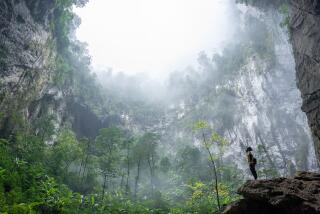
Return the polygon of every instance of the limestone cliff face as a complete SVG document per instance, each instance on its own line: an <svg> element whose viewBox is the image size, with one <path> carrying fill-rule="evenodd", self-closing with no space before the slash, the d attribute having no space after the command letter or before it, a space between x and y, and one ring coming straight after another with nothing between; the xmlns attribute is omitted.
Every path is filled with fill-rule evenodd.
<svg viewBox="0 0 320 214"><path fill-rule="evenodd" d="M320 166L320 1L316 0L291 0L292 15L290 25L291 36L296 65L297 85L301 92L303 100L302 110L307 114L309 125L312 131L313 135L315 148L318 159L318 163Z"/></svg>
<svg viewBox="0 0 320 214"><path fill-rule="evenodd" d="M275 0L266 1L262 0L248 1L241 1L239 2L245 2L261 10L266 11L270 9L274 10L278 9L283 4L289 5L290 11L290 19L289 28L291 40L296 66L296 79L298 88L300 89L303 101L302 110L306 113L313 136L316 155L318 160L318 164L320 167L320 1L316 0L285 0L281 1Z"/></svg>
<svg viewBox="0 0 320 214"><path fill-rule="evenodd" d="M61 23L61 9L55 0L0 0L0 138L8 138L14 133L22 129L37 135L43 129L51 130L53 125L53 131L58 131L59 127L64 124L70 125L78 137L85 137L94 138L97 134L100 128L108 126L109 119L100 118L86 105L85 101L78 101L77 96L74 81L74 74L69 71L68 76L60 77L64 72L61 60L62 56L61 46L63 46L59 33L63 27ZM55 133L49 133L48 139ZM68 84L60 84L65 80ZM74 66L72 63L67 66ZM74 42L73 38L69 38Z"/></svg>
<svg viewBox="0 0 320 214"><path fill-rule="evenodd" d="M18 1L6 0L0 1L0 107L1 111L0 120L0 132L2 136L7 136L14 127L15 121L9 121L19 112L16 119L25 118L30 121L38 118L40 114L47 114L48 112L59 111L60 105L57 105L57 101L61 98L61 92L53 88L51 83L55 70L55 59L56 53L54 47L54 40L50 28L50 17L52 14L53 1L45 0L31 0L26 1L22 0Z"/></svg>

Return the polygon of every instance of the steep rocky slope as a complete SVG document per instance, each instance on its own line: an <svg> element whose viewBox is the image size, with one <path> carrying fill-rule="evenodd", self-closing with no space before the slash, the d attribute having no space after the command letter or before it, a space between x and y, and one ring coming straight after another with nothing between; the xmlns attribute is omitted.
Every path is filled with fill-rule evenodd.
<svg viewBox="0 0 320 214"><path fill-rule="evenodd" d="M0 2L0 93L0 103L1 113L0 122L1 120L0 131L2 136L8 135L13 128L16 121L11 121L18 112L22 114L17 117L24 117L29 120L33 120L43 113L48 111L51 106L54 110L58 110L59 106L55 105L55 100L61 99L61 93L52 88L51 81L55 73L55 60L56 52L53 45L54 39L50 30L49 22L49 18L52 13L52 5L51 1L24 1L15 1L5 0Z"/></svg>
<svg viewBox="0 0 320 214"><path fill-rule="evenodd" d="M274 213L289 214L313 214L320 213L320 174L312 173L302 172L293 178L278 178L270 180L247 181L237 192L245 198L225 208L220 214L244 214L242 213L251 214L257 213L264 214Z"/></svg>
<svg viewBox="0 0 320 214"><path fill-rule="evenodd" d="M273 11L280 10L283 5L288 8L289 15L290 19L288 21L284 20L284 23L288 24L290 37L290 41L292 45L296 66L296 77L297 85L301 92L301 95L303 100L302 109L306 114L308 118L308 122L312 132L314 141L315 150L318 161L318 165L320 165L320 82L320 34L320 2L316 0L286 0L282 1L274 0L267 1L261 0L249 1L251 0L239 0L237 1L257 8L261 11Z"/></svg>
<svg viewBox="0 0 320 214"><path fill-rule="evenodd" d="M175 109L167 116L169 127L166 132L167 142L173 142L173 146L180 145L179 141L189 138L192 143L193 133L186 124L204 118L214 124L214 129L227 138L230 143L229 148L224 150L224 159L233 163L235 159L240 159L236 163L238 168L245 172L247 168L245 157L244 152L247 146L252 146L259 163L260 177L267 178L281 176L291 176L295 174L295 170L304 171L316 169L316 163L311 134L305 113L301 111L302 100L300 92L296 86L295 67L295 62L288 36L284 28L280 26L282 17L274 10L259 14L255 8L244 8L239 14L239 21L243 27L239 33L238 44L228 44L229 51L224 51L220 58L216 56L211 59L209 54L203 54L199 56L199 67L195 73L184 71L172 76L171 80L174 80L172 91L176 90L182 82L186 82L181 91L188 91L181 96L175 99ZM243 61L231 60L227 59L237 59L238 55L243 57ZM222 78L228 73L227 82ZM202 86L198 89L194 89L198 85ZM188 73L185 79L181 78ZM227 69L231 67L234 72ZM220 65L230 65L225 67Z"/></svg>
<svg viewBox="0 0 320 214"><path fill-rule="evenodd" d="M313 133L316 153L318 157L318 163L320 163L320 1L314 0L291 0L292 15L290 25L290 30L296 65L297 84L302 94L303 102L302 109L307 115L310 127Z"/></svg>
<svg viewBox="0 0 320 214"><path fill-rule="evenodd" d="M313 136L318 164L320 159L320 42L320 2L315 0L292 0L287 2L289 6L291 18L289 24L290 41L292 45L296 66L296 77L297 85L300 90L303 101L302 110L306 113ZM249 181L241 187L238 191L244 198L225 208L221 213L225 214L256 213L288 213L292 214L311 213L320 213L320 175L313 173L301 173L293 178L278 178L270 180ZM256 1L253 5L263 10L272 7L272 10L279 7L279 1L270 1L267 6L264 1Z"/></svg>
<svg viewBox="0 0 320 214"><path fill-rule="evenodd" d="M2 0L0 4L0 138L7 138L19 129L27 129L37 135L43 128L50 130L49 126L55 126L56 131L65 121L70 121L75 132L78 136L95 137L99 128L103 126L102 122L83 101L75 101L80 98L74 98L80 94L84 96L80 91L83 83L76 79L85 79L86 83L90 85L90 72L86 70L88 63L79 68L75 66L78 60L84 62L83 56L74 54L70 50L71 38L67 38L71 33L67 26L72 24L67 18L71 13L62 13L67 10L60 4L67 4L58 1L44 0ZM72 48L82 49L77 41L73 41ZM86 1L79 1L79 5ZM83 124L83 120L90 121Z"/></svg>

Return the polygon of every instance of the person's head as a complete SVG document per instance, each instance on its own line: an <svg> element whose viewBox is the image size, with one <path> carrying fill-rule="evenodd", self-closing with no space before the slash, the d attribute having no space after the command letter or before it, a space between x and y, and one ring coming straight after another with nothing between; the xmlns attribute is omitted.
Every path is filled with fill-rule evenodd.
<svg viewBox="0 0 320 214"><path fill-rule="evenodd" d="M247 147L246 152L248 153L252 151L253 151L251 147Z"/></svg>

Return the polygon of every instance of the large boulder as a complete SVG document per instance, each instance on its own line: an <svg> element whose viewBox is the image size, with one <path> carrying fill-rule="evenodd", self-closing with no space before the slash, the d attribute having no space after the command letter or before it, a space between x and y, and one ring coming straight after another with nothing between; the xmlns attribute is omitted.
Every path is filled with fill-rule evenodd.
<svg viewBox="0 0 320 214"><path fill-rule="evenodd" d="M293 178L280 178L265 180L247 181L243 186L239 188L238 193L244 198L228 206L219 213L222 214L266 214L270 213L274 214L278 213L285 214L315 214L320 213L320 174L308 172L301 172Z"/></svg>

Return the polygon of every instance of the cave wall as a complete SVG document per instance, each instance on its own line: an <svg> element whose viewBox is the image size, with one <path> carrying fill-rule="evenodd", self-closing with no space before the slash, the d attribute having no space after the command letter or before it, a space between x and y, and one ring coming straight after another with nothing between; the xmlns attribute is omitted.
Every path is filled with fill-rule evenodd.
<svg viewBox="0 0 320 214"><path fill-rule="evenodd" d="M301 92L302 98L303 100L302 109L306 114L308 118L308 122L313 134L313 136L316 154L318 158L318 164L320 167L320 1L316 0L292 0L290 4L292 12L290 23L290 34L296 65L296 69L297 85Z"/></svg>
<svg viewBox="0 0 320 214"><path fill-rule="evenodd" d="M62 88L57 87L54 80L55 76L59 71L57 65L57 40L54 34L52 24L54 19L55 1L49 0L1 0L0 3L0 138L8 138L14 133L26 125L36 134L38 133L41 125L39 121L46 125L50 125L44 121L52 121L57 131L63 124L70 123L78 137L87 137L92 138L96 136L99 129L104 125L96 115L88 108L82 109L80 103L76 105L71 89L66 87Z"/></svg>
<svg viewBox="0 0 320 214"><path fill-rule="evenodd" d="M0 138L9 138L19 131L28 131L36 135L40 134L42 129L49 129L53 126L53 131L57 133L61 127L72 128L78 138L85 137L92 139L98 134L99 129L113 125L120 125L119 118L108 115L102 118L97 115L91 108L86 105L85 101L80 101L75 92L75 86L71 84L71 76L69 83L62 86L57 83L57 77L59 78L61 66L59 66L61 54L61 50L59 50L59 39L57 35L56 28L62 26L56 26L56 22L59 17L57 2L52 0L0 0ZM55 137L55 133L50 133L52 139L47 139L51 142ZM45 128L40 126L52 126Z"/></svg>
<svg viewBox="0 0 320 214"><path fill-rule="evenodd" d="M26 106L30 101L41 97L46 91L47 87L54 72L54 64L55 54L50 44L53 39L48 29L49 26L36 22L25 1L16 1L4 0L0 2L0 76L1 80L0 85L0 96L1 110L6 107L12 108L14 106L8 103L14 104L18 108ZM22 101L18 102L20 98Z"/></svg>
<svg viewBox="0 0 320 214"><path fill-rule="evenodd" d="M20 120L23 118L30 122L34 119L38 118L40 114L45 114L53 107L55 111L57 107L55 100L56 93L52 94L51 86L52 78L55 72L55 59L56 53L54 47L54 39L50 30L49 20L52 13L53 5L53 1L47 0L29 0L31 1L18 0L14 1L10 0L2 0L0 3L0 134L2 138L8 136L15 127L16 121L12 121L12 117Z"/></svg>

